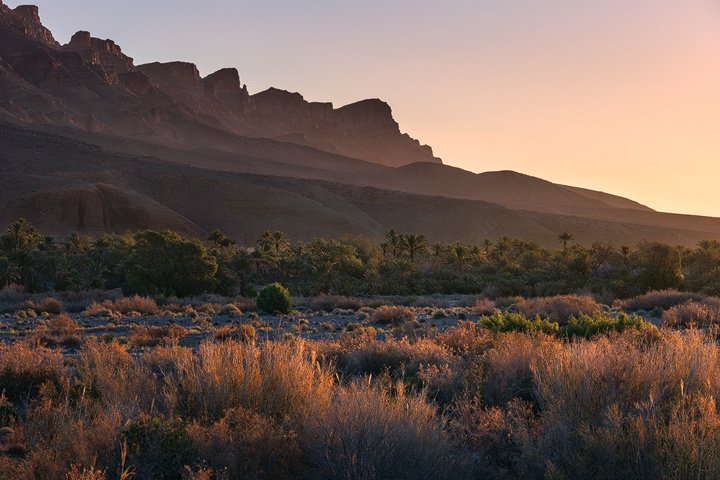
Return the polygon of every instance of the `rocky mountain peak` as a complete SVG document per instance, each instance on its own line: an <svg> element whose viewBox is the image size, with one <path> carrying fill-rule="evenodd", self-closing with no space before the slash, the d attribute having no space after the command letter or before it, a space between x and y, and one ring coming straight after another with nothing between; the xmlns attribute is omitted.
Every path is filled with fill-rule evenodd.
<svg viewBox="0 0 720 480"><path fill-rule="evenodd" d="M165 63L155 62L138 66L137 68L157 83L160 89L171 94L178 94L189 93L196 94L202 92L202 81L198 70L195 64L186 62L175 61Z"/></svg>
<svg viewBox="0 0 720 480"><path fill-rule="evenodd" d="M399 126L393 117L390 105L379 99L367 99L344 106L338 109L339 113L348 117L355 126L360 128L364 131L383 131L391 133L399 133Z"/></svg>
<svg viewBox="0 0 720 480"><path fill-rule="evenodd" d="M69 43L63 46L63 50L77 52L85 61L94 65L99 65L112 70L117 73L124 73L135 70L133 63L133 59L125 55L117 44L113 41L108 39L104 40L97 38L91 36L90 32L84 31L79 31L74 34Z"/></svg>
<svg viewBox="0 0 720 480"><path fill-rule="evenodd" d="M213 96L220 96L226 94L233 94L247 89L241 84L239 73L236 68L223 68L205 77L202 81L206 94Z"/></svg>
<svg viewBox="0 0 720 480"><path fill-rule="evenodd" d="M37 23L41 23L39 12L39 8L34 5L20 5L13 10L19 16L31 22Z"/></svg>
<svg viewBox="0 0 720 480"><path fill-rule="evenodd" d="M40 19L38 7L33 5L21 5L12 10L0 1L0 26L21 36L28 37L45 44L53 46L58 46L51 32L43 26Z"/></svg>

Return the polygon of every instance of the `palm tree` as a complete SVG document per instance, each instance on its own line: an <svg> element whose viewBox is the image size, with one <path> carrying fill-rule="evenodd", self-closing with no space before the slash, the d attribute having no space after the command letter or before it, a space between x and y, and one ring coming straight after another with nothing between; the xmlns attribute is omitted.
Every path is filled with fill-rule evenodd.
<svg viewBox="0 0 720 480"><path fill-rule="evenodd" d="M258 241L258 243L263 251L267 252L272 251L277 256L284 250L289 247L290 244L285 235L282 231L272 231L266 230L261 235Z"/></svg>
<svg viewBox="0 0 720 480"><path fill-rule="evenodd" d="M448 261L456 266L458 270L463 271L468 258L468 250L467 246L459 242L458 242L451 245L448 254Z"/></svg>
<svg viewBox="0 0 720 480"><path fill-rule="evenodd" d="M478 262L481 262L487 259L487 250L485 250L481 249L478 245L473 245L470 251L470 253L473 259Z"/></svg>
<svg viewBox="0 0 720 480"><path fill-rule="evenodd" d="M426 237L421 234L405 234L400 236L400 248L408 253L411 263L414 263L417 255L427 252L427 244Z"/></svg>
<svg viewBox="0 0 720 480"><path fill-rule="evenodd" d="M559 241L563 243L563 254L566 255L567 253L567 246L568 242L572 240L574 237L570 234L566 232L562 232L558 237Z"/></svg>
<svg viewBox="0 0 720 480"><path fill-rule="evenodd" d="M397 258L398 254L400 245L400 235L393 229L386 233L385 237L387 241L387 243L391 248L393 256Z"/></svg>
<svg viewBox="0 0 720 480"><path fill-rule="evenodd" d="M217 246L222 248L231 246L236 244L236 242L224 234L220 230L216 229L209 234L208 240Z"/></svg>

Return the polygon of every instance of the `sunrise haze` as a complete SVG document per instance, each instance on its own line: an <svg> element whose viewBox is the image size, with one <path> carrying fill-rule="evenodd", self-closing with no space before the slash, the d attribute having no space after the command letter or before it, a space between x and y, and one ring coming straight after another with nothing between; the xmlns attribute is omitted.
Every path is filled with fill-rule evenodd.
<svg viewBox="0 0 720 480"><path fill-rule="evenodd" d="M167 1L36 0L44 23L63 44L78 30L89 29L94 36L113 39L138 63L179 60L196 63L204 76L222 67L236 66L252 94L272 86L301 93L310 101L332 101L336 107L365 98L379 97L389 103L402 129L432 147L445 163L473 171L514 170L560 183L591 188L629 197L660 211L720 216L720 191L716 186L720 165L720 5L709 0L668 1L660 0L572 2L562 1L393 1L325 1L303 2ZM25 2L5 1L11 8Z"/></svg>

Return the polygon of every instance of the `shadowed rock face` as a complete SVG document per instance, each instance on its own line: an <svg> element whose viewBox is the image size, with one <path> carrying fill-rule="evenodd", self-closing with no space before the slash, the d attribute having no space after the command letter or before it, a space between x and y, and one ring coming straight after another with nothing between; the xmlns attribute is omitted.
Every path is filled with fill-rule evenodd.
<svg viewBox="0 0 720 480"><path fill-rule="evenodd" d="M156 62L138 66L138 69L154 80L158 85L160 89L172 95L185 94L195 95L202 93L202 81L198 69L194 64L185 62L174 62L162 63Z"/></svg>
<svg viewBox="0 0 720 480"><path fill-rule="evenodd" d="M309 146L350 157L392 166L416 162L440 162L431 149L401 133L388 105L378 100L363 101L337 110L328 103L309 103L301 95L272 89L250 97L235 68L222 69L202 78L195 64L184 62L152 63L136 66L114 41L94 37L87 31L78 31L66 45L60 46L41 22L36 6L20 6L13 10L0 3L0 57L3 61L0 71L5 78L0 80L0 118L25 122L30 121L131 136L168 145L189 147L222 145L225 149L238 142L235 136L268 138Z"/></svg>
<svg viewBox="0 0 720 480"><path fill-rule="evenodd" d="M424 145L401 132L398 123L393 119L390 105L378 99L365 100L336 109L329 103L308 102L299 94L271 88L265 91L252 96L256 109L253 113L253 123L261 126L267 132L274 132L274 138L299 143L376 163L397 166L420 162L441 164L441 160L433 155L431 147Z"/></svg>

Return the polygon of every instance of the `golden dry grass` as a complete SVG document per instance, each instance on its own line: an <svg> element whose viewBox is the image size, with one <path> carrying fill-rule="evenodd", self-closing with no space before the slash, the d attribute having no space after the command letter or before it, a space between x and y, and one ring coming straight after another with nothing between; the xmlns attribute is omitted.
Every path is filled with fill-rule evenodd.
<svg viewBox="0 0 720 480"><path fill-rule="evenodd" d="M720 394L720 349L713 335L695 330L634 331L569 341L539 334L489 333L470 322L442 333L414 338L378 338L378 332L363 330L332 341L205 341L197 351L175 345L152 346L139 353L119 343L88 339L78 351L68 356L34 343L0 344L0 429L0 477L23 480L119 478L119 471L135 471L140 478L376 479L675 478L719 478L720 416L716 400Z"/></svg>

